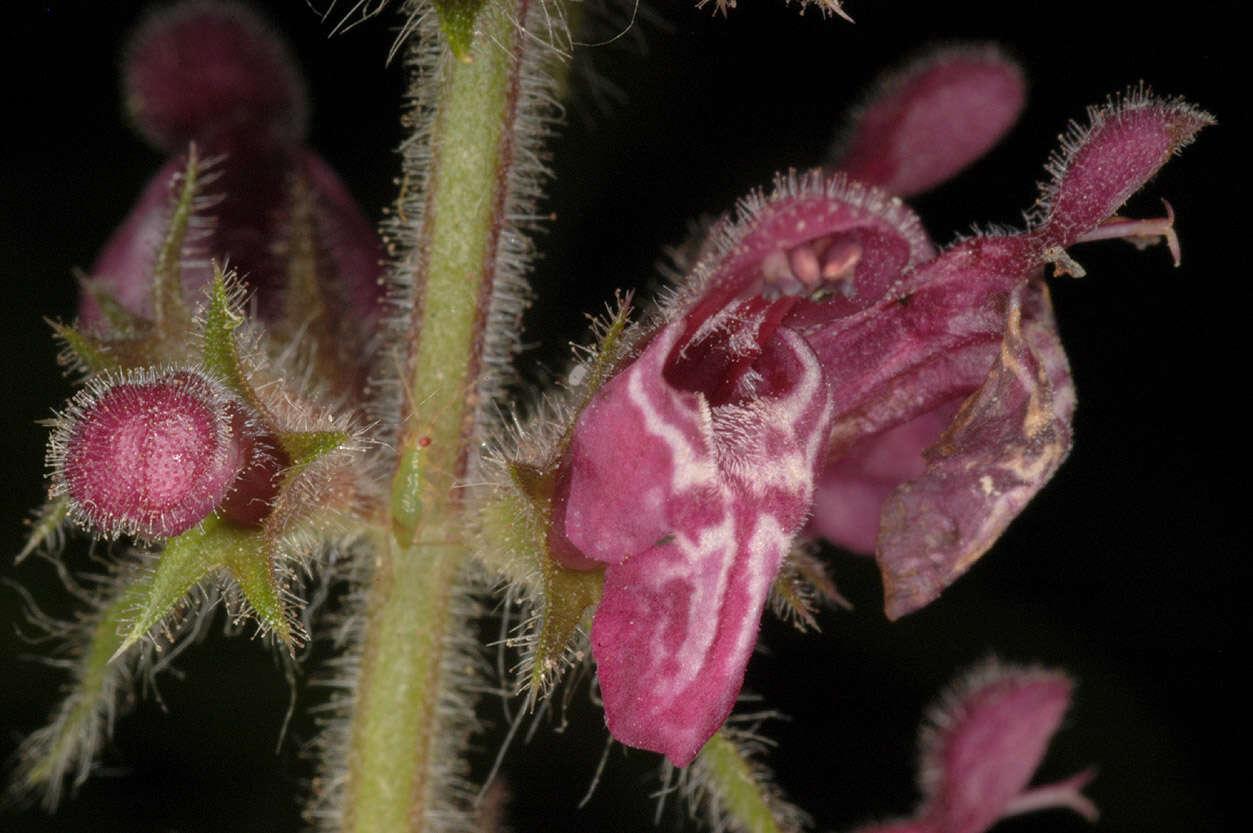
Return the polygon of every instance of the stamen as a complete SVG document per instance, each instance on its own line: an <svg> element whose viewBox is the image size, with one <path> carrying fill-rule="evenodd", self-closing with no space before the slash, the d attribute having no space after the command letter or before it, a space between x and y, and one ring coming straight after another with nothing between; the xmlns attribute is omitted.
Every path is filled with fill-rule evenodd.
<svg viewBox="0 0 1253 833"><path fill-rule="evenodd" d="M791 250L788 254L788 261L794 276L809 288L813 288L819 281L822 276L822 267L814 250L808 244L803 244Z"/></svg>
<svg viewBox="0 0 1253 833"><path fill-rule="evenodd" d="M1094 229L1078 237L1076 242L1087 242L1106 239L1125 239L1140 247L1150 245L1160 237L1164 240L1171 254L1176 268L1181 264L1181 252L1177 236L1173 228L1175 216L1171 205L1163 199L1167 217L1144 220L1135 220L1116 215L1111 216Z"/></svg>
<svg viewBox="0 0 1253 833"><path fill-rule="evenodd" d="M860 262L863 252L859 243L851 240L842 240L832 245L824 254L821 272L823 278L828 281L843 280L852 278L856 265Z"/></svg>
<svg viewBox="0 0 1253 833"><path fill-rule="evenodd" d="M789 250L778 249L765 256L761 262L762 282L760 293L764 300L773 301L783 296L803 296L816 300L837 293L849 298L857 293L852 279L863 252L860 244L852 240L833 240L829 238L819 238L799 245Z"/></svg>
<svg viewBox="0 0 1253 833"><path fill-rule="evenodd" d="M780 249L771 252L764 257L761 262L762 275L766 283L770 284L791 276L791 270L786 253Z"/></svg>
<svg viewBox="0 0 1253 833"><path fill-rule="evenodd" d="M761 288L761 297L767 301L774 301L783 295L798 296L804 292L805 287L794 274L792 264L793 254L780 249L769 253L762 261L763 284Z"/></svg>

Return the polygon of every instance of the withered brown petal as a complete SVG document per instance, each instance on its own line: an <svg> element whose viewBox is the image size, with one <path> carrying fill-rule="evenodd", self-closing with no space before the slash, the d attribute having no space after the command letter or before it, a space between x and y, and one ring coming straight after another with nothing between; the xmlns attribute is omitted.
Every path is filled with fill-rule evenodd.
<svg viewBox="0 0 1253 833"><path fill-rule="evenodd" d="M1001 350L982 385L964 404L947 431L926 453L927 469L921 478L902 484L884 505L876 555L885 585L885 611L893 620L916 610L935 599L945 587L966 571L991 545L1058 468L1068 452L1071 440L1070 422L1075 402L1068 364L1056 331L1046 289L1038 282L1026 287L1012 299Z"/></svg>

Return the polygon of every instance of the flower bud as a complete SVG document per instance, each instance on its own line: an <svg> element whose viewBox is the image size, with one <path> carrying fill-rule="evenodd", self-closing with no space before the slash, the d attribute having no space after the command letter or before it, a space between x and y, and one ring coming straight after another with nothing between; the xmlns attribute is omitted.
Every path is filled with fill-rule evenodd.
<svg viewBox="0 0 1253 833"><path fill-rule="evenodd" d="M52 495L69 497L71 515L80 523L108 537L129 533L147 539L174 537L196 525L224 501L240 473L250 467L256 442L242 406L219 384L200 372L188 370L160 373L141 369L116 378L100 377L72 399L65 413L58 418L47 456L53 479Z"/></svg>
<svg viewBox="0 0 1253 833"><path fill-rule="evenodd" d="M1000 666L994 663L976 669L950 691L930 714L930 725L923 730L920 781L926 800L920 815L933 821L934 829L959 833L982 833L1006 815L1051 807L1067 807L1093 820L1097 809L1079 791L1089 778L1082 774L1050 786L1032 788L1028 786L1068 708L1073 684L1065 675L1056 672Z"/></svg>
<svg viewBox="0 0 1253 833"><path fill-rule="evenodd" d="M158 12L138 30L124 58L124 96L137 129L151 144L173 154L148 183L128 216L112 234L90 268L90 291L83 294L79 308L80 325L93 330L110 330L100 300L105 297L136 317L154 319L154 277L163 240L172 242L175 277L191 310L200 304L213 278L212 260L232 265L255 295L256 315L278 340L312 334L319 373L355 390L353 381L365 376L364 357L382 312L381 266L383 253L377 234L333 169L304 143L307 106L303 80L281 36L251 11L235 4L191 0ZM173 228L189 156L200 158L195 190L182 231ZM162 353L156 361L179 360L176 354Z"/></svg>

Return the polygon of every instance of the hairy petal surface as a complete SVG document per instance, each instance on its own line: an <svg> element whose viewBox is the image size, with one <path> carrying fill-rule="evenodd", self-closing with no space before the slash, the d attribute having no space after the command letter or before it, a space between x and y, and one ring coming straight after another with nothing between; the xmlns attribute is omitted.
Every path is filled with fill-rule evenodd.
<svg viewBox="0 0 1253 833"><path fill-rule="evenodd" d="M1179 99L1159 99L1141 88L1109 101L1105 106L1088 108L1088 126L1072 124L1059 149L1048 161L1047 170L1052 176L1029 218L1040 231L1045 245L1067 247L1111 217L1129 197L1141 188L1173 155L1192 141L1201 128L1215 123L1211 115Z"/></svg>
<svg viewBox="0 0 1253 833"><path fill-rule="evenodd" d="M882 506L900 484L921 476L926 469L923 453L941 434L960 405L960 400L954 400L897 426L885 430L855 445L824 468L816 489L814 513L809 527L813 532L838 546L859 554L872 554L876 547Z"/></svg>
<svg viewBox="0 0 1253 833"><path fill-rule="evenodd" d="M1075 395L1041 275L1046 264L1079 275L1083 271L1064 250L1076 242L1118 237L1141 241L1163 236L1178 259L1169 210L1165 219L1134 221L1112 214L1212 117L1178 100L1160 100L1138 90L1091 112L1088 127L1074 127L1047 167L1052 176L1026 233L1010 236L986 236L959 243L907 276L873 307L805 334L831 372L837 412L828 461L817 491L812 531L860 553L875 549L884 576L887 614L895 618L924 606L983 554L1056 470L1068 452Z"/></svg>

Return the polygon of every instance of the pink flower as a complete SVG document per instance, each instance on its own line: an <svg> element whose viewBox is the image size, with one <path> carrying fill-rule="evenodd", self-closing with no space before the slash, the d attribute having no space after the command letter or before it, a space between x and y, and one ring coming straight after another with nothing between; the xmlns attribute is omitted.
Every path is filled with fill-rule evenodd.
<svg viewBox="0 0 1253 833"><path fill-rule="evenodd" d="M98 325L104 320L94 293L105 292L135 316L152 316L151 287L155 256L169 224L172 203L189 145L194 143L201 159L211 159L209 184L197 206L200 217L183 245L182 283L188 300L199 302L213 275L210 258L231 263L255 292L260 316L269 323L291 318L299 328L316 305L312 299L286 297L296 271L311 272L322 296L320 304L337 336L366 343L381 313L381 250L377 235L333 170L302 143L308 115L303 81L280 36L243 6L191 0L156 13L136 34L126 54L123 68L126 105L138 132L171 157L147 185L129 215L104 246L91 269L93 293L84 293L79 312L83 324Z"/></svg>
<svg viewBox="0 0 1253 833"><path fill-rule="evenodd" d="M719 222L660 323L580 414L557 476L549 537L554 556L573 569L606 565L603 592L591 636L608 728L623 744L663 752L678 766L688 765L730 713L756 640L761 612L781 562L814 507L813 530L855 548L878 548L889 616L898 617L927 603L986 550L1057 468L1069 449L1074 392L1043 279L1044 266L1077 271L1065 248L1085 240L1116 236L1174 241L1169 219L1137 223L1111 215L1211 117L1180 102L1159 100L1140 91L1090 113L1091 126L1074 129L1048 168L1053 177L1024 233L974 237L936 255L914 215L890 194L840 175L781 176L769 198L754 193L739 205L739 220ZM993 53L944 52L892 84L865 112L860 129L880 142L878 158L855 135L849 163L855 172L904 191L935 184L988 147L1013 119L1021 92L1017 71ZM958 132L936 126L954 116L970 125ZM932 136L925 167L910 164Z"/></svg>
<svg viewBox="0 0 1253 833"><path fill-rule="evenodd" d="M1080 791L1092 776L1085 772L1051 785L1027 788L1065 714L1073 685L1067 677L1056 672L1002 667L992 663L973 672L953 687L932 710L921 737L920 786L925 797L914 817L865 827L859 833L982 833L1007 816L1053 807L1068 808L1094 821L1098 810Z"/></svg>

